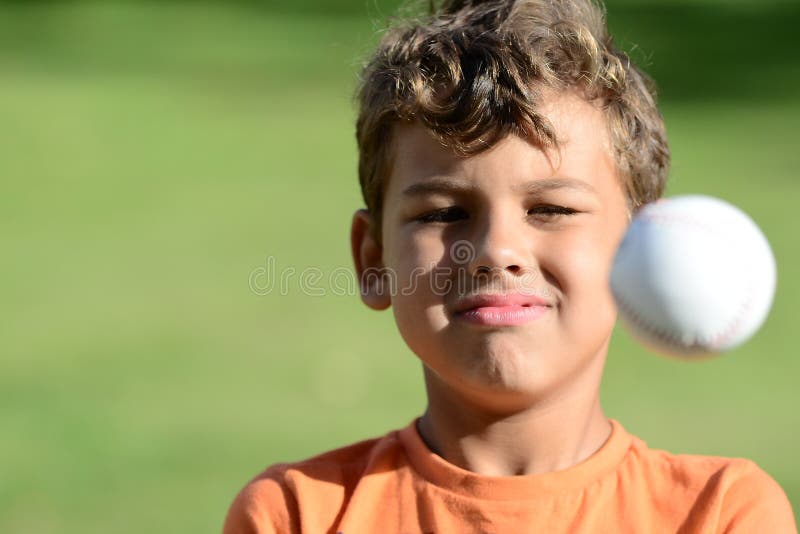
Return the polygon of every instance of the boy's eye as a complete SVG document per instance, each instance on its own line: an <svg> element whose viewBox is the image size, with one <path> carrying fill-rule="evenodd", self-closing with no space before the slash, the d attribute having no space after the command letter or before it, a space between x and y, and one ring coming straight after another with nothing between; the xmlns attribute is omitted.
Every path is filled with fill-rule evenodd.
<svg viewBox="0 0 800 534"><path fill-rule="evenodd" d="M459 220L468 218L467 212L462 208L455 206L445 208L426 213L416 218L417 221L423 223L453 222Z"/></svg>
<svg viewBox="0 0 800 534"><path fill-rule="evenodd" d="M578 212L574 209L562 206L552 205L538 205L528 209L527 214L533 217L545 220L553 220L565 216L573 215Z"/></svg>

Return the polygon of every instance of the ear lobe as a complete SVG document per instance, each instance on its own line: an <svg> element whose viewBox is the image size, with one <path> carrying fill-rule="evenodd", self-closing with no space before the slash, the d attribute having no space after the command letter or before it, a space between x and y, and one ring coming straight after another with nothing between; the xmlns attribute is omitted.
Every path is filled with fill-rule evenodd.
<svg viewBox="0 0 800 534"><path fill-rule="evenodd" d="M371 214L366 209L359 209L354 214L352 219L350 236L351 244L351 250L362 301L369 307L375 310L383 310L389 307L391 303L388 284L386 279L382 256L382 247L372 235L373 221Z"/></svg>

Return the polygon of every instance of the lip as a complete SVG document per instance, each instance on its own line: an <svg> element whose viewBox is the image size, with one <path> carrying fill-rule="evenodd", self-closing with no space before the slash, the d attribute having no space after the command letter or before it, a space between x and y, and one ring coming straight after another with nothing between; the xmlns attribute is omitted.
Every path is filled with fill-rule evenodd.
<svg viewBox="0 0 800 534"><path fill-rule="evenodd" d="M552 307L548 301L535 295L513 294L479 294L465 297L459 300L455 307L455 318L472 324L490 326L515 326L528 323L541 317L549 311Z"/></svg>

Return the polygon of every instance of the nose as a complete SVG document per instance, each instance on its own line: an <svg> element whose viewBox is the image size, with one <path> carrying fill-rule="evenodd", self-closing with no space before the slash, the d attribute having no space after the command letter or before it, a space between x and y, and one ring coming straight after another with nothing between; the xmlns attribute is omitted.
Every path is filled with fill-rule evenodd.
<svg viewBox="0 0 800 534"><path fill-rule="evenodd" d="M493 273L518 274L530 266L531 256L529 245L524 238L525 230L522 226L524 222L520 217L515 217L509 213L496 212L487 215L480 228L476 228L472 244L474 248L472 256L466 266L469 273L473 275Z"/></svg>

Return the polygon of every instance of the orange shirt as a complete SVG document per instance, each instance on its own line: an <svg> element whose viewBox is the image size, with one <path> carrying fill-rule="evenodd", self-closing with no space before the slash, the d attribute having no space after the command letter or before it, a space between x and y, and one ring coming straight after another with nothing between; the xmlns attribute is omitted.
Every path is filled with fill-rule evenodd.
<svg viewBox="0 0 800 534"><path fill-rule="evenodd" d="M256 533L384 534L415 533L522 533L547 532L614 533L797 533L792 508L780 486L750 460L674 454L648 448L643 441L627 433L619 423L612 420L612 434L605 444L588 459L566 470L542 474L506 477L486 477L456 467L429 450L416 431L416 421L381 438L363 441L297 463L273 465L253 480L239 493L229 510L224 529L225 534Z"/></svg>

